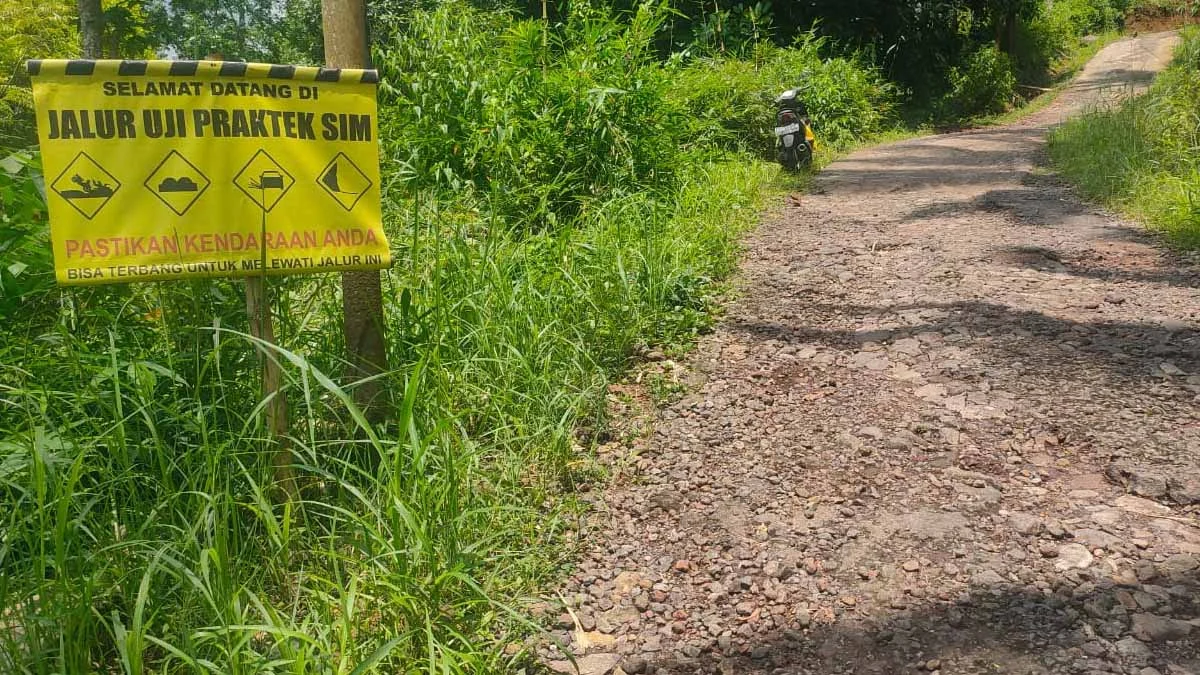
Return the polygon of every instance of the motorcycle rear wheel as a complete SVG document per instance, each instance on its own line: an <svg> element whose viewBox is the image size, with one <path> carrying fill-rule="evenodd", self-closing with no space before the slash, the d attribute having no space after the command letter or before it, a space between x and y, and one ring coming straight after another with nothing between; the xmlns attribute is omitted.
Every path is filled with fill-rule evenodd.
<svg viewBox="0 0 1200 675"><path fill-rule="evenodd" d="M778 162L783 168L789 171L794 171L799 168L801 161L799 154L793 149L780 149L778 156Z"/></svg>

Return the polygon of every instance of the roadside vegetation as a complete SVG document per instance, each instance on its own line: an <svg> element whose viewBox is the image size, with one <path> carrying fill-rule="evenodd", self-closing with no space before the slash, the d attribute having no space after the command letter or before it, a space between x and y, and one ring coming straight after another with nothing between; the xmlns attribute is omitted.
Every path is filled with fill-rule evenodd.
<svg viewBox="0 0 1200 675"><path fill-rule="evenodd" d="M43 187L21 59L78 53L70 3L6 3L0 63L11 76L0 88L0 524L0 671L30 673L513 673L528 664L523 642L546 609L533 598L568 565L580 494L603 484L589 451L609 433L604 404L608 384L650 347L683 348L710 326L720 283L736 266L739 234L755 224L766 197L793 184L771 162L774 94L802 85L826 156L899 129L996 113L1020 101L1020 85L1051 83L1053 65L1077 52L1082 35L1116 28L1124 7L1080 0L863 4L882 34L863 31L839 1L799 14L795 3L712 5L577 4L545 21L486 2L373 3L374 57L384 79L380 89L385 221L398 263L384 275L392 402L386 424L369 425L351 403L342 375L338 286L330 276L273 279L277 333L293 409L290 445L304 498L280 504L271 486L276 445L261 424L257 369L239 282L224 280L58 289L53 282ZM142 55L153 49L206 50L193 27L204 26L230 57L319 62L319 15L313 2L288 2L285 21L251 12L235 27L200 3L142 3L114 1L105 43L114 55ZM253 36L277 24L270 40Z"/></svg>
<svg viewBox="0 0 1200 675"><path fill-rule="evenodd" d="M1057 169L1088 195L1142 220L1165 233L1177 246L1200 249L1200 29L1189 27L1182 32L1183 39L1168 70L1161 74L1145 95L1124 101L1109 109L1097 110L1067 123L1050 136L1050 152Z"/></svg>
<svg viewBox="0 0 1200 675"><path fill-rule="evenodd" d="M1200 1L1194 0L1137 0L1126 15L1126 24L1133 31L1145 30L1149 31L1175 28L1181 25L1200 23Z"/></svg>

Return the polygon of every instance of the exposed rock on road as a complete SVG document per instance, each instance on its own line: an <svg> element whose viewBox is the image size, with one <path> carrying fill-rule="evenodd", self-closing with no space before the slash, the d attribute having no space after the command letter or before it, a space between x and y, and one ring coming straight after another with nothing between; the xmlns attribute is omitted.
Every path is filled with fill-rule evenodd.
<svg viewBox="0 0 1200 675"><path fill-rule="evenodd" d="M1158 35L1121 42L1103 51L1078 87L1045 111L1017 125L915 140L869 149L836 163L819 177L814 194L788 206L750 239L742 275L743 293L688 365L704 379L687 398L663 410L648 448L633 461L637 477L610 487L587 532L590 548L562 594L579 620L564 622L558 641L567 646L586 630L593 672L800 674L986 673L1200 675L1200 388L1200 268L1164 249L1137 227L1082 203L1040 165L1046 127L1099 95L1100 84L1136 79L1163 66L1170 42Z"/></svg>

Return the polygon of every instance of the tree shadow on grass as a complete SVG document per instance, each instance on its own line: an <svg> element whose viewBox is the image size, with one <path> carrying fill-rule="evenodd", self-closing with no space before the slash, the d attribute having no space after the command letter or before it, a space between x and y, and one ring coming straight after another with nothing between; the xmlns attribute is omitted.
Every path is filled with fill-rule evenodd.
<svg viewBox="0 0 1200 675"><path fill-rule="evenodd" d="M842 606L837 620L831 624L804 627L795 616L775 619L781 625L769 632L745 638L734 635L724 649L713 639L690 658L685 651L650 659L649 673L732 673L892 675L940 670L943 674L1066 675L1070 673L1138 672L1143 667L1157 667L1161 673L1195 673L1200 666L1200 627L1188 624L1200 617L1200 580L1194 570L1152 580L1146 585L1120 585L1100 571L1104 561L1099 559L1091 569L1062 572L1053 580L1040 579L1028 568L1016 566L1008 572L1016 577L993 577L986 587L973 582L969 590L941 589L953 596L947 601L903 597L890 603L891 608L859 611ZM1135 615L1152 613L1162 618L1152 636L1143 626L1147 617L1134 620ZM731 618L729 628L736 631L741 623ZM1134 631L1146 641L1129 637ZM832 597L821 602L832 607Z"/></svg>

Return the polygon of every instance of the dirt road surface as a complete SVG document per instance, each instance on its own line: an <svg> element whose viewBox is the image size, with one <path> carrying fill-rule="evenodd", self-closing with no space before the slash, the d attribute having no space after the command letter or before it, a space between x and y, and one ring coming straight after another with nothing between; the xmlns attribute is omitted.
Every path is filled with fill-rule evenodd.
<svg viewBox="0 0 1200 675"><path fill-rule="evenodd" d="M1200 260L1176 257L1138 227L1081 202L1043 166L1046 127L1132 83L1143 83L1168 60L1172 36L1150 35L1110 45L1055 105L1015 125L896 143L856 153L823 171L812 191L773 216L748 240L739 298L685 366L698 382L686 397L664 409L630 473L598 499L580 568L561 592L573 610L559 618L559 638L575 644L582 673L866 674L941 673L1200 675ZM554 668L574 672L559 654L548 654Z"/></svg>

